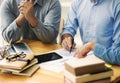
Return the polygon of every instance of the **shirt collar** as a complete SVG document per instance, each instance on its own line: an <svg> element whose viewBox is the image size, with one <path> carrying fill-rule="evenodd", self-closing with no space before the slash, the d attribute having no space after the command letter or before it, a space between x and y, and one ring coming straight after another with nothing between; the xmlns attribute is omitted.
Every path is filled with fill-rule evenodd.
<svg viewBox="0 0 120 83"><path fill-rule="evenodd" d="M103 0L96 0L96 3L94 3L94 0L90 0L92 3L97 4L101 3Z"/></svg>
<svg viewBox="0 0 120 83"><path fill-rule="evenodd" d="M37 4L41 6L42 6L43 0L35 0L34 5Z"/></svg>

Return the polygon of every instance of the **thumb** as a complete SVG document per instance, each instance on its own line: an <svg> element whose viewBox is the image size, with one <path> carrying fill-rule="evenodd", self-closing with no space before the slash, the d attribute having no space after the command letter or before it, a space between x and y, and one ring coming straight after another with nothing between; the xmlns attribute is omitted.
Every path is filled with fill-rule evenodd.
<svg viewBox="0 0 120 83"><path fill-rule="evenodd" d="M33 0L29 0L30 3L33 3Z"/></svg>
<svg viewBox="0 0 120 83"><path fill-rule="evenodd" d="M26 2L29 0L24 0Z"/></svg>

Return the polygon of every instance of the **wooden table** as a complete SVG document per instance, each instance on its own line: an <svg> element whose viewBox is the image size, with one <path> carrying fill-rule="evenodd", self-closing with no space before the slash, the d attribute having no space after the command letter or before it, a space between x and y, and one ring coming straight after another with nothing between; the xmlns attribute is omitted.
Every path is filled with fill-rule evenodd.
<svg viewBox="0 0 120 83"><path fill-rule="evenodd" d="M9 74L1 73L0 71L0 83L64 83L64 76L63 72L59 73L52 72L47 70L43 69L40 68L39 70L35 72L35 73L32 77L18 76ZM54 50L60 48L61 48L61 46L57 44L48 44L42 43L39 41L31 41L27 40L24 42L26 42L34 53L35 55L39 55L38 54ZM112 66L110 65L113 70L114 74L111 78L111 82L114 83L119 80L120 80L120 66Z"/></svg>

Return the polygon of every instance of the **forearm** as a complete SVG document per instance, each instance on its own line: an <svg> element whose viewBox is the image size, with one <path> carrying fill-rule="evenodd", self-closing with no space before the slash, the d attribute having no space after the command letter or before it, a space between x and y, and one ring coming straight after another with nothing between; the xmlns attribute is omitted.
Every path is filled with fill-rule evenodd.
<svg viewBox="0 0 120 83"><path fill-rule="evenodd" d="M37 26L38 27L32 28L32 29L39 40L46 43L50 43L54 41L56 38L58 34L58 30L55 28L58 28L58 26L52 26L44 25L43 23L39 22ZM32 27L32 26L31 25L31 27Z"/></svg>
<svg viewBox="0 0 120 83"><path fill-rule="evenodd" d="M36 17L32 17L28 19L28 21L32 27L33 28L37 27L38 23L38 21Z"/></svg>
<svg viewBox="0 0 120 83"><path fill-rule="evenodd" d="M119 46L115 45L117 46L111 46L110 48L106 48L103 46L99 44L96 44L95 48L94 49L94 54L98 57L104 60L109 63L117 65L120 65L120 44Z"/></svg>
<svg viewBox="0 0 120 83"><path fill-rule="evenodd" d="M21 27L24 21L25 20L24 15L20 14L17 18L16 20L16 24L20 27Z"/></svg>
<svg viewBox="0 0 120 83"><path fill-rule="evenodd" d="M2 29L2 35L4 39L8 42L12 39L12 42L15 42L20 39L21 33L21 28L17 26L16 21L14 21L8 26L3 25L3 26L1 27L5 29Z"/></svg>

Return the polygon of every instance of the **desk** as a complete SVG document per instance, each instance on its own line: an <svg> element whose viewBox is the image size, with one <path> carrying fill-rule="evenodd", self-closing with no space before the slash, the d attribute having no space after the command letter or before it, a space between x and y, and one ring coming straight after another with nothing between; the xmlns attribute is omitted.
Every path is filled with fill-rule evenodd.
<svg viewBox="0 0 120 83"><path fill-rule="evenodd" d="M64 83L64 75L61 71L61 73L57 73L51 72L47 70L43 69L40 68L36 73L35 71L35 73L32 77L18 76L9 74L1 73L0 71L0 83ZM26 42L34 53L35 55L39 55L38 54L54 50L60 48L61 48L61 46L57 44L51 44L53 45L49 44L46 44L42 43L39 41L31 41L27 40L24 42ZM120 67L118 66L112 66L112 67L114 74L111 78L111 82L114 83L119 80L120 80Z"/></svg>

